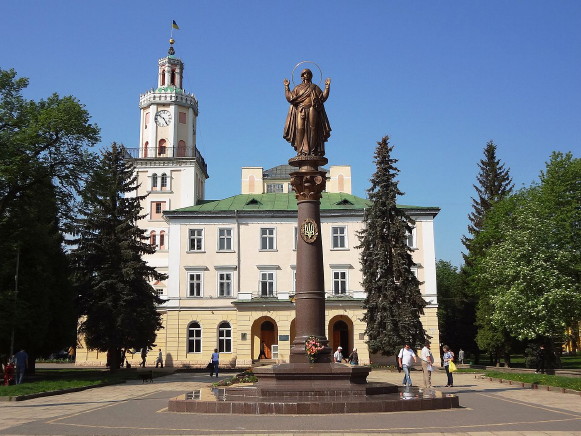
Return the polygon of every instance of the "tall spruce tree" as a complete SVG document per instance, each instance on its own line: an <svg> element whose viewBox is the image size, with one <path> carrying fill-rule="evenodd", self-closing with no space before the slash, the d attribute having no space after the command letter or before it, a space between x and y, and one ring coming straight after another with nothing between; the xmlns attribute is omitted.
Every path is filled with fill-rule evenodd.
<svg viewBox="0 0 581 436"><path fill-rule="evenodd" d="M483 229L484 222L486 215L493 207L497 203L510 195L514 187L509 169L498 159L496 153L497 147L493 141L489 141L484 148L484 158L478 163L479 171L477 178L478 184L473 186L477 194L476 198L472 198L472 211L469 215L468 235L462 237L462 242L468 252L463 255L465 264L462 270L463 287L467 290L467 298L461 311L473 320L469 324L478 324L477 342L480 348L486 350L497 364L500 355L504 355L508 361L512 341L505 330L496 328L490 323L488 314L490 305L486 300L488 296L478 289L473 279L474 274L473 267L485 254L489 244L482 243L482 239L478 237Z"/></svg>
<svg viewBox="0 0 581 436"><path fill-rule="evenodd" d="M161 329L161 318L155 307L163 302L149 283L150 279L163 280L167 277L159 273L142 259L142 255L154 253L154 248L148 242L145 232L136 225L138 219L143 218L140 204L146 196L133 195L137 191L136 178L133 165L124 158L124 148L113 143L110 150L103 153L99 165L90 177L82 194L80 217L76 222L72 244L76 246L72 253L76 284L78 288L80 316L80 332L89 348L108 352L108 358L111 369L118 369L120 362L119 357L122 349L150 347L154 344L157 330Z"/></svg>
<svg viewBox="0 0 581 436"><path fill-rule="evenodd" d="M406 242L406 236L412 231L413 221L396 204L397 197L404 194L399 190L396 178L399 171L395 166L397 160L390 157L393 147L389 145L389 139L386 135L378 144L374 157L376 170L371 179L371 186L367 191L371 205L365 212L364 219L365 228L359 233L363 279L362 284L367 294L364 304L365 312L364 318L369 349L373 353L394 354L405 342L417 347L425 341L426 333L419 318L426 304L420 293L420 283L412 271L414 264L409 247Z"/></svg>
<svg viewBox="0 0 581 436"><path fill-rule="evenodd" d="M486 213L493 205L496 202L503 199L511 193L514 187L509 169L497 158L496 153L497 146L492 141L488 141L484 150L484 159L481 159L478 165L480 170L477 179L478 185L472 185L476 191L477 198L472 198L472 204L473 210L469 215L468 236L463 236L462 241L467 250L467 254L464 255L465 263L470 264L469 255L479 255L473 251L477 248L472 246L472 242L477 233L482 229L483 221Z"/></svg>

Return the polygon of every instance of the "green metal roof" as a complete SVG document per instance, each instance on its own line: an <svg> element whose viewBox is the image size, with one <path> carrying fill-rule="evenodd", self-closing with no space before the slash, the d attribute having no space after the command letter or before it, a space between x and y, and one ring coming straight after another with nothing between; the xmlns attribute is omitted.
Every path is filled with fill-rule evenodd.
<svg viewBox="0 0 581 436"><path fill-rule="evenodd" d="M245 210L250 211L254 210L273 211L297 211L297 202L294 193L266 193L264 194L242 194L230 197L220 200L200 200L197 205L174 210L184 212L203 212ZM350 194L342 193L323 193L320 210L361 210L370 206L370 201ZM422 207L398 205L403 209L431 210L435 209L440 210L436 207Z"/></svg>

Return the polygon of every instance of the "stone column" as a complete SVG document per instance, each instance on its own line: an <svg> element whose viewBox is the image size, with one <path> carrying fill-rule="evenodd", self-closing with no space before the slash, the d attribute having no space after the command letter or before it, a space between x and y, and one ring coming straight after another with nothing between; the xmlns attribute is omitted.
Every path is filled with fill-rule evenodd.
<svg viewBox="0 0 581 436"><path fill-rule="evenodd" d="M297 156L289 160L289 165L300 168L291 174L291 184L296 194L298 209L298 231L296 273L296 289L295 300L296 312L295 323L296 335L291 348L290 363L307 363L308 359L304 347L306 339L310 336L316 336L325 347L323 351L319 353L317 363L327 363L331 361L331 349L327 346L328 342L325 330L325 300L323 254L320 227L320 199L326 185L326 172L318 169L318 165L324 165L328 162L326 158L315 156Z"/></svg>

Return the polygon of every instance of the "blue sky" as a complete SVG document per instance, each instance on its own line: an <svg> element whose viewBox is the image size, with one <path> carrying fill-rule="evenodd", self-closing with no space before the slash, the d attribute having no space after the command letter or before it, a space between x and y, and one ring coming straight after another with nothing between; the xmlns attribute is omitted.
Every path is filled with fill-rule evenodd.
<svg viewBox="0 0 581 436"><path fill-rule="evenodd" d="M285 163L294 153L281 136L287 109L282 82L299 60L314 60L332 80L331 94L326 106L333 131L326 150L330 164L351 164L353 176L353 194L364 196L374 169L372 158L377 140L389 134L400 171L399 186L406 194L399 203L442 208L436 220L436 257L461 265L461 236L466 233L478 162L488 139L498 144L498 156L510 168L516 187L527 186L538 177L552 151L572 151L578 158L581 148L581 1L498 1L294 1L126 1L73 2L65 0L49 2L22 0L3 4L3 37L0 46L0 68L15 68L20 75L31 78L26 97L40 100L54 92L79 98L102 130L102 147L114 141L137 148L139 136L138 95L156 86L157 60L166 55L172 18L181 28L174 32L176 53L185 63L184 87L199 100L198 146L207 161L210 175L207 186L207 198L223 198L240 192L240 166L262 166L266 168Z"/></svg>

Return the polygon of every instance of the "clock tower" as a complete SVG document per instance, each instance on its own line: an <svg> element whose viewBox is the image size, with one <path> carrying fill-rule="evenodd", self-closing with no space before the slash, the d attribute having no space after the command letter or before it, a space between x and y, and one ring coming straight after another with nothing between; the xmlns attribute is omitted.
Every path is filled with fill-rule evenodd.
<svg viewBox="0 0 581 436"><path fill-rule="evenodd" d="M139 186L137 195L148 194L142 205L145 217L138 222L140 228L145 229L152 245L156 246L156 253L146 257L149 264L162 272L167 273L169 246L171 242L168 225L163 218L163 211L191 206L204 198L205 182L208 177L206 164L196 145L196 127L198 112L198 103L195 95L185 91L183 84L184 63L175 54L173 37L167 56L158 60L157 87L148 91L140 96L140 127L139 148L128 150L135 167ZM167 294L164 283L154 283L154 286L162 296Z"/></svg>

